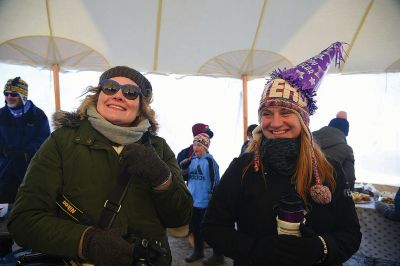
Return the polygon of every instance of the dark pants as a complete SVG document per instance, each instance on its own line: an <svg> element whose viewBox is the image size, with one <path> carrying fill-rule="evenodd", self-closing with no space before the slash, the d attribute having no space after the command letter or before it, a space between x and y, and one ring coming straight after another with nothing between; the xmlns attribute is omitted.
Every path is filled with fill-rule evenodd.
<svg viewBox="0 0 400 266"><path fill-rule="evenodd" d="M193 233L194 245L194 249L202 253L204 250L204 239L201 233L201 223L205 214L206 210L206 208L198 208L194 207L193 210L192 221L191 219L189 230ZM213 248L213 252L214 256L222 256L222 253L219 252L214 249Z"/></svg>
<svg viewBox="0 0 400 266"><path fill-rule="evenodd" d="M201 233L201 223L205 213L206 209L207 208L198 208L194 207L193 209L193 213L192 218L190 224L190 230L193 234L194 242L194 249L202 252L204 249L204 241L203 237Z"/></svg>
<svg viewBox="0 0 400 266"><path fill-rule="evenodd" d="M13 203L15 200L17 192L21 182L20 181L18 176L14 174L10 173L4 173L0 178L0 203Z"/></svg>
<svg viewBox="0 0 400 266"><path fill-rule="evenodd" d="M12 252L12 249L13 241L7 230L6 225L7 221L6 218L0 218L0 233L1 231L0 240L0 258L3 257Z"/></svg>
<svg viewBox="0 0 400 266"><path fill-rule="evenodd" d="M0 239L0 258L3 257L12 252L13 239Z"/></svg>
<svg viewBox="0 0 400 266"><path fill-rule="evenodd" d="M0 258L3 257L12 252L12 249L13 241L10 234L8 233L7 226L7 219L12 207L12 203L8 205L8 210L7 214L3 217L0 218Z"/></svg>

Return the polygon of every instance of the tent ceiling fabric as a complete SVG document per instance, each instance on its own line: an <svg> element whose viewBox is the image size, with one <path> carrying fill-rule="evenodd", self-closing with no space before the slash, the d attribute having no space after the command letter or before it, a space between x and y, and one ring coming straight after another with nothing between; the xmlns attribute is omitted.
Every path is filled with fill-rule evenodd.
<svg viewBox="0 0 400 266"><path fill-rule="evenodd" d="M69 40L56 37L42 36L33 36L29 37L23 37L11 40L0 44L1 61L14 63L31 65L43 68L48 68L55 64L63 66L66 69L71 69L78 68L81 70L102 70L109 67L108 63L102 55L85 45Z"/></svg>
<svg viewBox="0 0 400 266"><path fill-rule="evenodd" d="M400 0L254 0L250 1L234 0L168 0L119 0L112 2L105 0L0 0L0 61L11 63L23 63L42 66L38 63L26 61L21 62L21 53L11 48L13 44L25 41L24 47L34 55L49 48L43 48L55 39L58 55L67 55L51 59L44 57L49 64L59 63L61 70L77 69L82 70L100 70L112 65L127 65L144 72L190 75L209 75L239 77L246 74L252 77L263 77L275 68L295 65L315 55L335 41L343 41L348 43L347 51L349 57L340 70L330 70L345 73L369 73L400 72ZM74 53L87 55L83 60L67 61ZM47 41L40 38L34 36L48 36Z"/></svg>
<svg viewBox="0 0 400 266"><path fill-rule="evenodd" d="M237 77L243 75L254 77L265 76L266 73L270 73L276 68L292 67L292 64L287 60L281 56L268 51L252 50L250 54L248 50L241 51L235 51L226 53L218 56L210 60L200 67L198 73L206 75L231 76Z"/></svg>

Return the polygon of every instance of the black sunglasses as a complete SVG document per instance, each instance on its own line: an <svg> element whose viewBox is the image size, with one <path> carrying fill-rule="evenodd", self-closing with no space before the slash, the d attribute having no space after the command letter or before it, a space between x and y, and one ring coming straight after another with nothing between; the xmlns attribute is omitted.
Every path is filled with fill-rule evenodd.
<svg viewBox="0 0 400 266"><path fill-rule="evenodd" d="M104 80L99 84L101 88L101 89L105 94L110 96L116 94L121 88L122 93L126 99L131 100L135 100L138 96L142 94L141 89L141 88L135 85L131 84L120 85L119 83L113 80Z"/></svg>
<svg viewBox="0 0 400 266"><path fill-rule="evenodd" d="M18 95L18 93L14 92L8 92L4 91L3 94L4 92L4 96L5 96L8 97L6 96L17 97Z"/></svg>

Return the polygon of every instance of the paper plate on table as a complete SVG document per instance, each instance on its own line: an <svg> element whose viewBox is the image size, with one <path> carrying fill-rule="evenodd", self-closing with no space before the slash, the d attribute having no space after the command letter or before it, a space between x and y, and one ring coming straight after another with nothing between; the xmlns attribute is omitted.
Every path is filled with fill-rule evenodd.
<svg viewBox="0 0 400 266"><path fill-rule="evenodd" d="M371 200L369 201L356 201L358 202L354 201L355 204L365 204L372 203L375 201Z"/></svg>

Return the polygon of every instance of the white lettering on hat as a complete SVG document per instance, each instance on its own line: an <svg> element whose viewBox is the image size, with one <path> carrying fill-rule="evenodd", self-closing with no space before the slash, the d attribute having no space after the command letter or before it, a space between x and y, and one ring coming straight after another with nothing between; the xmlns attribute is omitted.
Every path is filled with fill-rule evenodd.
<svg viewBox="0 0 400 266"><path fill-rule="evenodd" d="M307 65L307 62L304 62L300 64L297 66L301 67L305 70L306 70L308 74L312 74L314 71L312 67L312 65L311 67L308 63Z"/></svg>
<svg viewBox="0 0 400 266"><path fill-rule="evenodd" d="M283 79L275 79L272 84L270 88L268 97L275 98L284 98L296 103L301 107L306 107L307 105L306 100L301 97L301 96L297 89L293 87Z"/></svg>
<svg viewBox="0 0 400 266"><path fill-rule="evenodd" d="M315 58L309 58L311 59L307 60L307 64L308 63L311 65L316 66L314 65L319 65L317 61L318 60L313 59Z"/></svg>

